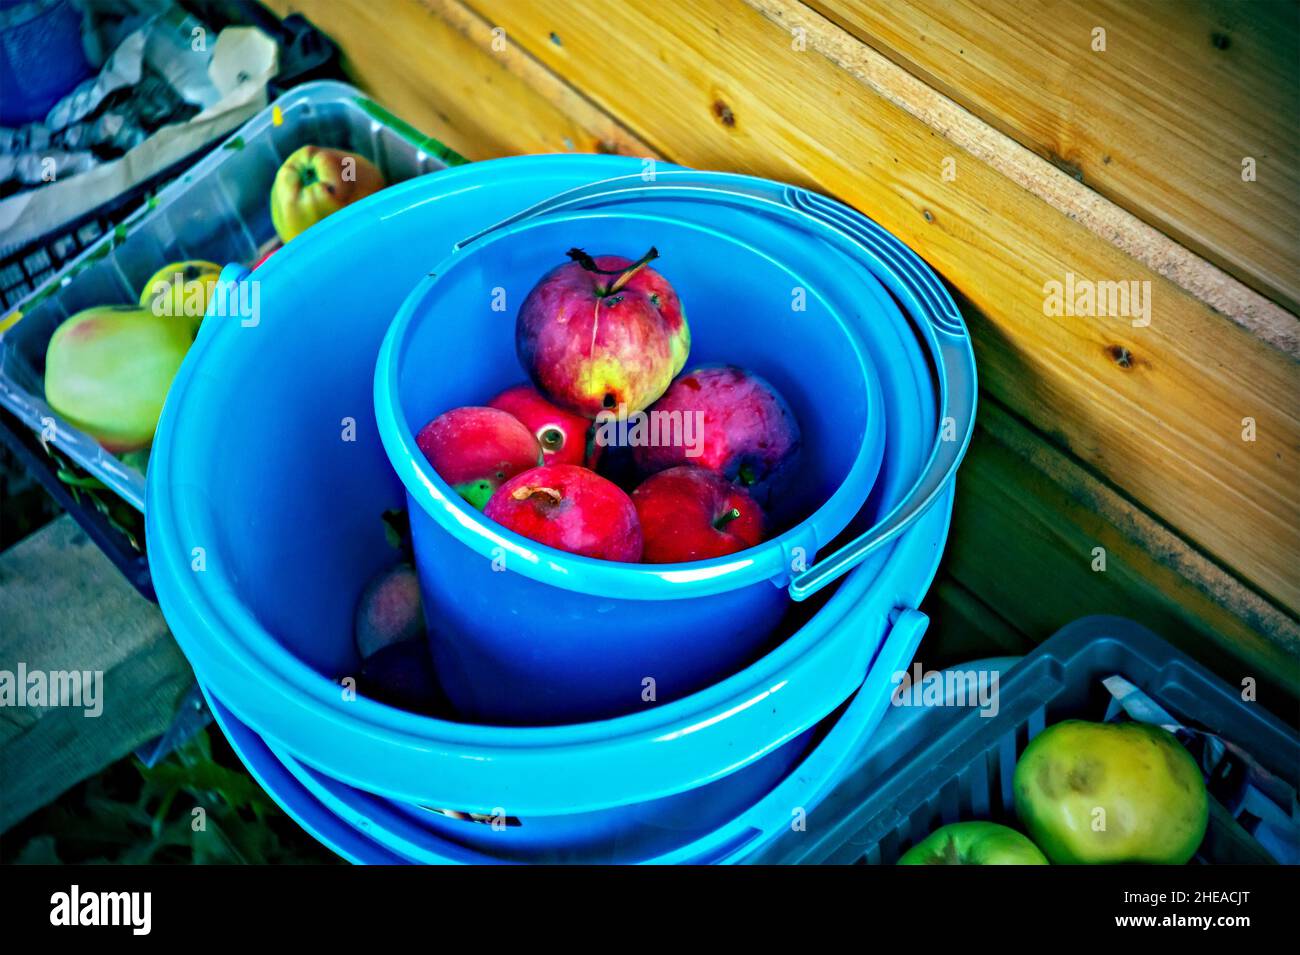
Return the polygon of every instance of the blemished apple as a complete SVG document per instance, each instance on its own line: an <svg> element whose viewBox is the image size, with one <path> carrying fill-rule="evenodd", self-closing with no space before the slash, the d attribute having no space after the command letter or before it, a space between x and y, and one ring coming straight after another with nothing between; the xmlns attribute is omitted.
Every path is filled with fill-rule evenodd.
<svg viewBox="0 0 1300 955"><path fill-rule="evenodd" d="M653 248L637 262L615 255L590 256L575 248L568 253L573 260L550 271L532 288L519 310L516 325L516 349L521 363L538 389L557 405L591 419L603 411L640 412L663 394L689 354L690 336L682 305L667 279L646 265L659 254Z"/></svg>
<svg viewBox="0 0 1300 955"><path fill-rule="evenodd" d="M647 475L681 465L694 465L718 472L746 489L765 508L795 468L801 446L800 429L787 402L770 384L756 374L731 366L712 366L693 369L676 380L650 412L682 416L701 413L700 444L695 449L684 443L637 446L633 451L639 469Z"/></svg>
<svg viewBox="0 0 1300 955"><path fill-rule="evenodd" d="M500 409L473 406L454 409L437 417L424 426L417 436L417 444L435 470L461 497L478 510L482 510L495 492L502 484L522 472L538 466L542 459L542 449L533 434L514 416Z"/></svg>
<svg viewBox="0 0 1300 955"><path fill-rule="evenodd" d="M654 474L637 487L632 496L641 526L643 538L642 561L649 563L671 563L693 561L728 555L757 545L763 540L764 518L762 510L744 490L717 473L693 466L681 466Z"/></svg>
<svg viewBox="0 0 1300 955"><path fill-rule="evenodd" d="M553 464L525 471L500 486L484 509L485 516L527 538L555 548L584 556L612 561L635 562L641 558L643 541L637 512L629 496L610 481L583 467L569 464Z"/></svg>
<svg viewBox="0 0 1300 955"><path fill-rule="evenodd" d="M214 262L203 260L190 260L168 264L156 271L144 285L139 300L140 306L159 316L188 320L192 332L196 332L203 319L219 277L221 266Z"/></svg>
<svg viewBox="0 0 1300 955"><path fill-rule="evenodd" d="M403 562L381 573L370 581L359 597L354 616L354 637L358 651L363 659L369 658L383 648L403 641L421 638L425 632L418 578L414 568L410 564Z"/></svg>
<svg viewBox="0 0 1300 955"><path fill-rule="evenodd" d="M1048 865L1048 860L1035 844L1023 834L1006 826L986 821L966 821L943 826L912 847L898 859L898 865Z"/></svg>
<svg viewBox="0 0 1300 955"><path fill-rule="evenodd" d="M270 195L272 224L281 241L286 243L310 227L342 208L384 188L386 184L383 176L375 165L362 156L341 150L308 145L298 149L287 158L277 172Z"/></svg>
<svg viewBox="0 0 1300 955"><path fill-rule="evenodd" d="M1208 797L1204 780L1195 760L1173 735L1161 727L1138 722L1106 723L1069 720L1051 725L1028 743L1016 766L1012 780L1016 810L1028 833L1053 863L1107 863L1183 864L1191 859L1203 841L1208 820Z"/></svg>
<svg viewBox="0 0 1300 955"><path fill-rule="evenodd" d="M105 448L118 454L150 445L166 395L194 337L189 323L133 306L111 306L87 309L65 320L55 331L47 347L44 380L46 400L53 409L72 424L91 435Z"/></svg>
<svg viewBox="0 0 1300 955"><path fill-rule="evenodd" d="M529 429L537 439L547 464L567 463L595 467L601 449L596 443L587 441L593 424L586 418L560 408L549 401L536 389L528 385L518 385L502 392L488 402L488 406L510 413Z"/></svg>

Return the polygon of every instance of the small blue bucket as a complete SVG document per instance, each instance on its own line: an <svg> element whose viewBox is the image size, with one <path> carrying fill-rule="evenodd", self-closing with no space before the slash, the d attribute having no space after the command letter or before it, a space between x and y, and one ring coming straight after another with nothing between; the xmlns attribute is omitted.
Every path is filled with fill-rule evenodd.
<svg viewBox="0 0 1300 955"><path fill-rule="evenodd" d="M643 708L646 680L653 679L658 701L677 699L708 685L752 659L778 626L790 602L784 588L793 573L844 529L862 507L878 475L884 442L882 401L876 372L860 335L810 281L746 240L662 214L560 214L501 230L437 266L401 309L381 350L376 378L377 419L391 461L407 489L413 541L429 623L435 668L449 697L465 718L494 723L546 724L603 718ZM482 517L438 477L416 445L414 435L430 418L461 405L479 405L523 376L514 353L513 313L494 310L494 287L516 305L569 247L631 255L653 244L662 254L655 267L673 282L691 317L692 364L729 362L759 372L789 401L804 433L800 469L775 519L793 522L791 529L743 553L682 565L625 564L582 557L537 544ZM752 223L774 247L783 235L755 217ZM791 310L793 289L807 289L805 313ZM870 308L893 307L877 285Z"/></svg>

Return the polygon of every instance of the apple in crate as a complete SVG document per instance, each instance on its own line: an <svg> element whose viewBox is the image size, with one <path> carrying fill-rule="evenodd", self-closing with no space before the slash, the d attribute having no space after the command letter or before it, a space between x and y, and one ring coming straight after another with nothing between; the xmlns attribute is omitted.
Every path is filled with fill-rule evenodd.
<svg viewBox="0 0 1300 955"><path fill-rule="evenodd" d="M612 561L635 562L642 557L642 534L636 510L629 496L610 481L583 467L569 464L552 464L526 471L503 484L492 497L484 511L485 516L521 535L537 542L579 555Z"/></svg>
<svg viewBox="0 0 1300 955"><path fill-rule="evenodd" d="M417 444L435 470L460 496L477 509L482 510L497 489L510 478L541 463L542 449L533 434L514 416L499 409L484 407L462 407L442 414L425 425L417 436Z"/></svg>
<svg viewBox="0 0 1300 955"><path fill-rule="evenodd" d="M192 330L196 332L206 312L221 271L221 266L214 262L203 260L190 260L168 264L153 274L143 287L139 301L140 306L159 316L189 319Z"/></svg>
<svg viewBox="0 0 1300 955"><path fill-rule="evenodd" d="M58 414L99 441L108 450L120 454L150 445L167 392L193 340L191 324L132 306L109 306L85 310L65 320L55 331L47 348L44 380L46 400Z"/></svg>
<svg viewBox="0 0 1300 955"><path fill-rule="evenodd" d="M272 223L281 241L286 243L307 229L345 206L383 189L386 183L378 168L362 156L341 150L308 145L298 149L287 158L277 172L270 197Z"/></svg>
<svg viewBox="0 0 1300 955"><path fill-rule="evenodd" d="M727 555L755 546L763 540L764 518L762 510L744 490L715 472L691 466L681 466L649 476L632 494L644 540L642 560L648 563L670 563L700 560Z"/></svg>
<svg viewBox="0 0 1300 955"><path fill-rule="evenodd" d="M1191 860L1205 835L1208 819L1208 797L1203 777L1194 759L1172 734L1161 727L1138 722L1107 723L1067 720L1046 728L1027 745L1016 766L1012 782L1016 809L1029 834L1054 863L1117 863L1182 864Z"/></svg>
<svg viewBox="0 0 1300 955"><path fill-rule="evenodd" d="M943 826L932 833L901 856L896 864L903 865L1046 865L1049 861L1033 842L1021 833L1006 826L984 821L968 821Z"/></svg>
<svg viewBox="0 0 1300 955"><path fill-rule="evenodd" d="M591 256L578 249L569 250L571 261L550 271L531 290L519 310L516 325L516 349L522 365L541 392L559 406L593 419L602 411L640 412L662 395L685 362L691 340L682 304L666 279L646 265L659 254L653 249L636 262L616 255Z"/></svg>
<svg viewBox="0 0 1300 955"><path fill-rule="evenodd" d="M593 443L587 444L592 422L586 418L555 406L535 389L527 385L520 385L505 390L488 402L488 406L510 413L534 434L541 448L546 465L561 463L594 466L601 449Z"/></svg>
<svg viewBox="0 0 1300 955"><path fill-rule="evenodd" d="M650 411L666 420L694 416L699 442L683 441L637 446L633 451L638 468L646 475L682 465L694 465L718 472L743 487L764 507L792 471L801 447L800 429L788 404L773 386L756 374L731 366L711 366L694 369L676 380Z"/></svg>

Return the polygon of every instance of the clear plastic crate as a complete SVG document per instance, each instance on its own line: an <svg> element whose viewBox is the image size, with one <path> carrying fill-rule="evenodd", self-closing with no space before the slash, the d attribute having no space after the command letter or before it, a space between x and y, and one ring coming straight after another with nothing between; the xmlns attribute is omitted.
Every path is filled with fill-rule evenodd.
<svg viewBox="0 0 1300 955"><path fill-rule="evenodd" d="M1300 737L1257 702L1245 702L1239 692L1145 628L1120 617L1094 616L1076 620L1024 657L980 661L958 669L1000 672L999 711L988 718L972 707L891 707L871 740L836 787L807 816L806 830L788 832L749 861L772 864L893 864L910 847L944 824L981 819L1018 826L1012 793L1015 763L1029 741L1048 726L1065 719L1103 720L1112 697L1101 681L1112 675L1122 675L1185 725L1207 730L1245 749L1262 767L1294 788L1300 788ZM1214 864L1274 861L1216 798L1229 798L1237 779L1213 777L1207 783L1215 801L1205 838L1193 861Z"/></svg>
<svg viewBox="0 0 1300 955"><path fill-rule="evenodd" d="M270 189L282 161L301 146L311 144L353 151L374 161L390 184L463 163L465 159L393 116L348 85L330 80L303 84L275 101L101 240L87 249L0 320L0 403L29 428L138 510L144 510L145 478L138 468L100 447L96 440L63 420L44 401L43 373L47 346L56 328L71 315L94 306L137 303L141 287L163 264L190 259L251 263L262 246L275 237L269 206Z"/></svg>

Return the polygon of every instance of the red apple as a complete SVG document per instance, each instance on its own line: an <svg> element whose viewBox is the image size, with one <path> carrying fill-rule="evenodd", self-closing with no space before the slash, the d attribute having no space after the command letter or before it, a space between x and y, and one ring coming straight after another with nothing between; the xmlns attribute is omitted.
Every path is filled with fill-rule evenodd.
<svg viewBox="0 0 1300 955"><path fill-rule="evenodd" d="M777 484L790 474L800 448L800 429L787 403L771 385L754 373L730 366L714 366L695 369L676 380L660 400L650 409L650 413L701 414L698 442L654 446L642 445L634 448L635 461L642 473L648 474L683 465L694 465L718 472L747 489L760 504L767 506Z"/></svg>
<svg viewBox="0 0 1300 955"><path fill-rule="evenodd" d="M700 560L727 555L755 546L763 540L764 522L763 512L746 491L715 472L692 466L679 466L652 475L633 492L632 499L640 521L644 540L642 560L648 563L672 563Z"/></svg>
<svg viewBox="0 0 1300 955"><path fill-rule="evenodd" d="M584 467L568 464L551 464L527 471L502 484L485 507L485 516L532 540L579 555L614 561L635 562L641 558L642 534L635 507L628 495L611 482Z"/></svg>
<svg viewBox="0 0 1300 955"><path fill-rule="evenodd" d="M364 660L387 646L421 637L425 631L425 621L422 613L418 575L410 563L401 563L382 573L370 581L360 596L354 615L354 635L358 651Z"/></svg>
<svg viewBox="0 0 1300 955"><path fill-rule="evenodd" d="M688 357L691 339L685 309L673 287L662 274L646 266L634 272L623 287L642 292L649 296L652 305L656 307L668 327L670 338L670 349L673 359L671 375L675 377L682 371ZM627 262L616 257L609 257L612 264L602 266L598 260L595 264L599 267L611 269L617 267L615 263Z"/></svg>
<svg viewBox="0 0 1300 955"><path fill-rule="evenodd" d="M662 395L685 362L691 340L681 304L668 281L645 265L659 254L653 249L636 262L614 255L590 256L576 248L567 253L574 261L553 269L531 290L520 309L516 325L516 346L520 361L538 388L555 404L593 419L603 410L641 411Z"/></svg>
<svg viewBox="0 0 1300 955"><path fill-rule="evenodd" d="M491 407L510 413L534 434L540 444L546 464L562 463L594 466L601 449L592 442L590 460L587 453L591 423L588 419L556 407L535 389L527 385L520 385L506 390L495 397L487 404Z"/></svg>
<svg viewBox="0 0 1300 955"><path fill-rule="evenodd" d="M417 435L417 444L435 470L460 496L481 511L497 489L505 482L522 472L537 466L542 458L541 448L533 434L514 416L500 409L481 407L461 407L445 413L430 421Z"/></svg>

